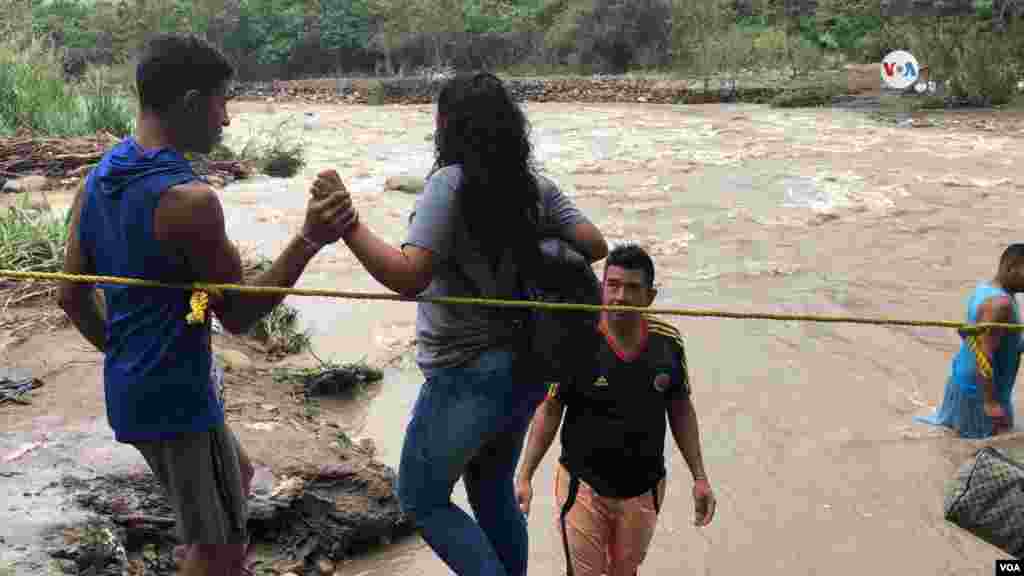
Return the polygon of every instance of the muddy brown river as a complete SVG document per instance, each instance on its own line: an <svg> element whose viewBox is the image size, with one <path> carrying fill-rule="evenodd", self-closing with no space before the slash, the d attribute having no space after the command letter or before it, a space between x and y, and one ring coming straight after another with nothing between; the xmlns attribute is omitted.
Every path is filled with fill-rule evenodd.
<svg viewBox="0 0 1024 576"><path fill-rule="evenodd" d="M648 247L656 259L660 306L960 320L973 283L991 276L1003 246L1021 239L1024 139L1019 117L1001 113L944 114L930 127L879 122L860 112L828 110L781 111L754 105L668 106L529 104L538 166L561 185L613 243L632 239ZM669 442L669 492L644 571L648 573L717 574L988 574L1003 553L942 520L942 488L977 445L912 421L937 403L959 338L952 330L734 320L671 318L686 338L707 469L720 501L715 522L703 530L694 529L689 473L682 458ZM232 231L272 254L300 224L308 184L319 169L335 167L348 184L364 219L393 242L402 239L414 196L382 189L386 176L424 175L432 163L431 107L331 107L237 103L228 142L239 144L255 129L293 118L293 132L309 144L309 162L302 175L287 181L253 181L229 186L224 194ZM313 332L317 353L353 359L408 345L413 336L413 304L292 299ZM421 379L407 361L405 369L393 370L357 428L377 441L384 461L397 466L402 434ZM537 475L535 508L530 520L531 574L559 574L563 567L551 493L555 445ZM450 573L417 538L343 567L345 575ZM302 282L302 286L381 291L342 246L325 251Z"/></svg>
<svg viewBox="0 0 1024 576"><path fill-rule="evenodd" d="M784 111L753 105L684 106L528 104L539 169L559 183L613 243L628 240L646 245L657 262L658 306L815 314L850 314L960 321L972 285L991 276L1005 244L1024 240L1024 126L1018 113L938 114L936 125L883 123L861 112L828 109ZM707 471L719 501L715 521L703 530L694 528L689 472L675 446L668 442L669 484L656 535L642 571L648 574L992 574L994 560L1008 556L942 519L943 487L978 444L911 421L939 403L958 337L953 330L669 317L685 337ZM307 164L300 175L286 180L262 177L230 185L223 192L230 234L271 257L301 225L308 187L318 170L335 167L347 183L363 218L383 237L400 242L415 196L383 189L387 176L424 175L432 163L433 110L428 106L329 106L235 102L226 141L237 149L255 131L293 118L292 132L308 144ZM367 407L346 412L345 428L376 440L381 460L396 468L405 425L421 381L410 359L415 309L410 303L290 298L312 335L316 354L345 362L406 352ZM564 570L552 490L556 444L538 471L530 527L531 575L561 574ZM450 572L417 537L340 566L344 575L444 575ZM322 251L299 286L383 292L340 244ZM455 500L467 504L460 484ZM1018 432L999 442L1022 441Z"/></svg>

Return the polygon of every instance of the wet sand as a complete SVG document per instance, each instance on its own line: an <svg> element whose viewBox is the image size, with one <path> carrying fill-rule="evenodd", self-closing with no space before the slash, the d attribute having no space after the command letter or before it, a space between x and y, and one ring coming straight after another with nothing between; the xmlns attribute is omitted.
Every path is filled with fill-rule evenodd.
<svg viewBox="0 0 1024 576"><path fill-rule="evenodd" d="M1020 239L1023 139L1021 117L1002 113L946 114L943 127L911 128L879 123L860 113L837 110L780 111L753 105L662 106L529 104L539 167L563 187L614 243L630 239L648 247L657 261L658 306L961 320L968 294L976 282L991 277L1003 246ZM680 454L668 440L669 484L660 522L643 571L654 574L861 574L866 573L991 574L994 560L1007 556L942 519L943 486L978 445L911 421L938 403L958 338L953 330L667 317L684 333L707 471L720 503L712 526L694 529L689 473ZM425 175L432 162L432 109L428 106L319 106L233 102L226 143L240 147L255 126L272 126L290 116L309 145L308 165L290 180L261 178L229 185L222 195L231 236L273 257L300 227L309 184L320 169L336 168L350 188L363 218L380 234L397 244L403 237L415 196L382 189L388 175ZM350 432L374 438L382 461L396 467L403 433L421 379L410 361L415 309L410 303L291 298L311 332L317 356L343 361L374 360L405 352L366 407L324 405ZM552 485L557 442L538 471L530 524L531 574L560 574L564 567L554 516ZM417 538L342 565L343 575L397 574L433 576L451 573ZM318 256L299 286L383 292L340 244ZM316 112L315 127L302 130L302 112ZM466 506L461 485L455 499Z"/></svg>

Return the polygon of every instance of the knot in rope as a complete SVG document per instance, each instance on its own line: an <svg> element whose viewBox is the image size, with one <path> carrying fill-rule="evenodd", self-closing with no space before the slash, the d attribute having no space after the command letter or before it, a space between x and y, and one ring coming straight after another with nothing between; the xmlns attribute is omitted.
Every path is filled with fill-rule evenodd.
<svg viewBox="0 0 1024 576"><path fill-rule="evenodd" d="M187 324L192 325L205 323L206 319L206 313L209 307L209 299L211 294L218 298L222 296L221 290L205 287L201 288L197 286L192 293L190 300L190 311L186 317Z"/></svg>

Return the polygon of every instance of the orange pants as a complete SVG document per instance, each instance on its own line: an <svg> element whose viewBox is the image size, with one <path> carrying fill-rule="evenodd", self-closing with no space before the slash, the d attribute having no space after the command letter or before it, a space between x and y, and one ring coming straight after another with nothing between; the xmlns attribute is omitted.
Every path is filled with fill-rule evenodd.
<svg viewBox="0 0 1024 576"><path fill-rule="evenodd" d="M652 493L648 493L634 498L620 499L603 497L595 493L588 484L581 481L575 502L566 517L566 528L575 576L633 576L644 559L655 530L657 519ZM555 518L558 532L561 537L560 513L568 495L569 472L559 463L555 480L556 508ZM666 481L662 480L658 487L659 502L663 502Z"/></svg>

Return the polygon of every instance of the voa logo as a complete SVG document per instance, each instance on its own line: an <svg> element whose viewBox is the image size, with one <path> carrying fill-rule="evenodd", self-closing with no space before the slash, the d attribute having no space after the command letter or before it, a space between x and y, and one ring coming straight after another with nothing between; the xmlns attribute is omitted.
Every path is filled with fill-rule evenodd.
<svg viewBox="0 0 1024 576"><path fill-rule="evenodd" d="M1020 561L996 561L996 575L1007 574L1024 574L1024 570Z"/></svg>

